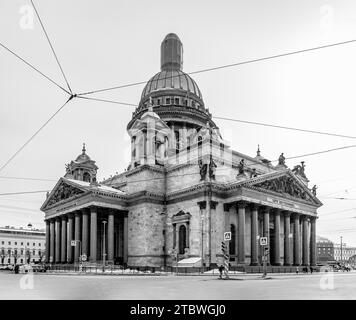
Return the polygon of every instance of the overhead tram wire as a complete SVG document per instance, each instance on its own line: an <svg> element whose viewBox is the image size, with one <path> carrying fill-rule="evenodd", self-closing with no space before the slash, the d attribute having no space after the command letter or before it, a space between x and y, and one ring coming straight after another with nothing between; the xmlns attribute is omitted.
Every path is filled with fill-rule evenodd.
<svg viewBox="0 0 356 320"><path fill-rule="evenodd" d="M249 121L237 119L222 117L217 116L213 116L213 118L217 119L230 121L243 123L270 127L281 129L291 130L309 133L324 135L339 137L352 139L356 139L356 136L352 136L339 134L324 132L313 130L303 129L285 126L269 124L265 123Z"/></svg>
<svg viewBox="0 0 356 320"><path fill-rule="evenodd" d="M28 140L6 161L0 168L0 172L19 154L32 140L32 139L36 137L39 132L58 114L68 103L73 97L74 96L72 96L68 98L68 99L52 116L48 119L46 121Z"/></svg>
<svg viewBox="0 0 356 320"><path fill-rule="evenodd" d="M37 181L52 182L54 182L58 180L51 179L35 178L25 177L21 177L5 176L0 176L0 179L18 180Z"/></svg>
<svg viewBox="0 0 356 320"><path fill-rule="evenodd" d="M23 62L32 69L48 80L62 90L68 94L70 94L70 92L64 88L48 76L46 75L37 68L20 56L3 44L1 42L0 45L2 47L13 55L17 58Z"/></svg>
<svg viewBox="0 0 356 320"><path fill-rule="evenodd" d="M81 96L77 95L76 98L78 98L83 99L96 101L109 103L122 105L136 107L138 106L135 104L128 103L124 102L120 102L111 100L97 98Z"/></svg>
<svg viewBox="0 0 356 320"><path fill-rule="evenodd" d="M38 191L28 191L20 192L4 193L0 193L0 196L13 195L19 195L28 194L45 193L51 191L49 190L42 190Z"/></svg>
<svg viewBox="0 0 356 320"><path fill-rule="evenodd" d="M57 55L50 40L46 30L42 22L41 18L33 1L34 0L30 0L33 7L35 11L37 17L41 25L43 31L46 37L52 51L59 67L65 81L70 92L70 94L73 94L72 90L70 86L66 76L60 63Z"/></svg>
<svg viewBox="0 0 356 320"><path fill-rule="evenodd" d="M251 121L244 120L217 116L212 116L212 118L216 119L242 123L262 126L280 129L290 130L295 131L315 134L331 136L352 139L356 139L356 136L352 136L332 133L320 131L305 129L298 128L285 126ZM89 97L85 97L78 94L75 98L78 98L96 101L114 104L123 105L128 106L137 107L140 105L119 101L105 99ZM339 149L343 149L355 147L356 145L352 145L348 146L342 147ZM300 157L302 156L297 156ZM288 158L291 159L293 158Z"/></svg>
<svg viewBox="0 0 356 320"><path fill-rule="evenodd" d="M186 73L190 75L202 73L214 71L227 68L235 67L247 64L269 60L298 54L328 48L348 44L356 42L356 38L348 41L339 42L326 45L309 48L280 54L265 57L229 64L203 69ZM130 87L145 84L148 82L146 81L141 81L139 82L135 82L133 83L116 86L95 90L90 91L77 94L81 96L108 91ZM173 78L181 76L179 74L174 76L162 78L161 80L165 80L167 78Z"/></svg>

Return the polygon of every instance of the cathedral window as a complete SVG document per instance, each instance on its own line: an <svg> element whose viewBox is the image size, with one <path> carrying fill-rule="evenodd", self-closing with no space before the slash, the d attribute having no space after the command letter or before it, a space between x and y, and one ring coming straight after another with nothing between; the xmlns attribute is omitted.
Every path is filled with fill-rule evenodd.
<svg viewBox="0 0 356 320"><path fill-rule="evenodd" d="M184 101L184 105L187 106L188 106L188 100L186 98Z"/></svg>
<svg viewBox="0 0 356 320"><path fill-rule="evenodd" d="M170 98L166 98L166 104L170 104L171 103L171 99Z"/></svg>
<svg viewBox="0 0 356 320"><path fill-rule="evenodd" d="M161 104L161 100L159 99L157 99L157 105L160 105Z"/></svg>
<svg viewBox="0 0 356 320"><path fill-rule="evenodd" d="M193 100L192 102L192 106L194 109L195 105L195 102Z"/></svg>
<svg viewBox="0 0 356 320"><path fill-rule="evenodd" d="M90 182L90 174L87 172L86 171L83 175L83 181L88 182Z"/></svg>
<svg viewBox="0 0 356 320"><path fill-rule="evenodd" d="M179 228L179 254L183 254L185 253L186 243L186 229L185 225L181 225Z"/></svg>
<svg viewBox="0 0 356 320"><path fill-rule="evenodd" d="M178 105L179 105L179 98L175 98L174 101L175 99L175 104Z"/></svg>

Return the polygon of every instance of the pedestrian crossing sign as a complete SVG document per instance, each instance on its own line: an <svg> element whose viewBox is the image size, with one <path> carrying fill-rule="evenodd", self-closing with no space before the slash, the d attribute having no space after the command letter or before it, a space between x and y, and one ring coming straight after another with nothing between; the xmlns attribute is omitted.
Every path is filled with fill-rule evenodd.
<svg viewBox="0 0 356 320"><path fill-rule="evenodd" d="M224 241L230 241L231 239L231 232L225 232L224 235Z"/></svg>

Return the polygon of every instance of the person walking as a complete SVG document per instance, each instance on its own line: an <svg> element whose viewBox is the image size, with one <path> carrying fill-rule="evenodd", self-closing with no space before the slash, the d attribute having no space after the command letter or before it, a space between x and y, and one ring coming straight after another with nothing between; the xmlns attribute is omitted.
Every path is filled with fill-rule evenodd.
<svg viewBox="0 0 356 320"><path fill-rule="evenodd" d="M219 271L219 279L222 279L222 275L224 268L221 264L218 269Z"/></svg>

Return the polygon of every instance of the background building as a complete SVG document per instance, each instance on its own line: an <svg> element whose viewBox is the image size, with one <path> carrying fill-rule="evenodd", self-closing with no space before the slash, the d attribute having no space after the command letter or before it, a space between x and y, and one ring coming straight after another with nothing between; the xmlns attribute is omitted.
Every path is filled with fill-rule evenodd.
<svg viewBox="0 0 356 320"><path fill-rule="evenodd" d="M0 264L32 263L37 263L45 260L45 231L37 229L26 229L7 226L5 227L0 227Z"/></svg>
<svg viewBox="0 0 356 320"><path fill-rule="evenodd" d="M166 36L161 44L161 70L149 80L143 90L139 104L127 126L127 131L131 139L131 160L127 170L99 183L96 178L98 168L95 163L87 154L84 146L80 155L66 166L66 173L59 180L41 207L45 214L46 227L47 263L71 263L79 261L80 252L85 254L91 263L100 263L104 258L110 263L118 263L134 267L174 265L174 258L201 257L201 266L214 267L222 263L221 243L225 231L231 231L232 239L229 244L230 261L233 266L249 266L256 267L261 265L263 251L259 244L259 237L267 237L269 250L268 264L278 266L316 265L316 222L317 210L322 204L316 196L316 188L309 188L304 162L289 170L282 152L277 165L262 156L259 147L255 156L249 156L231 149L228 141L224 140L207 107L197 84L189 75L183 72L183 45L177 35L171 33Z"/></svg>
<svg viewBox="0 0 356 320"><path fill-rule="evenodd" d="M350 258L356 255L356 247L347 247L346 244L343 243L342 250L341 249L341 244L339 243L334 243L334 256L336 261L344 262L348 262Z"/></svg>
<svg viewBox="0 0 356 320"><path fill-rule="evenodd" d="M335 260L334 255L334 246L333 242L326 238L321 237L317 235L317 243L316 241L317 249L317 261L321 263Z"/></svg>

